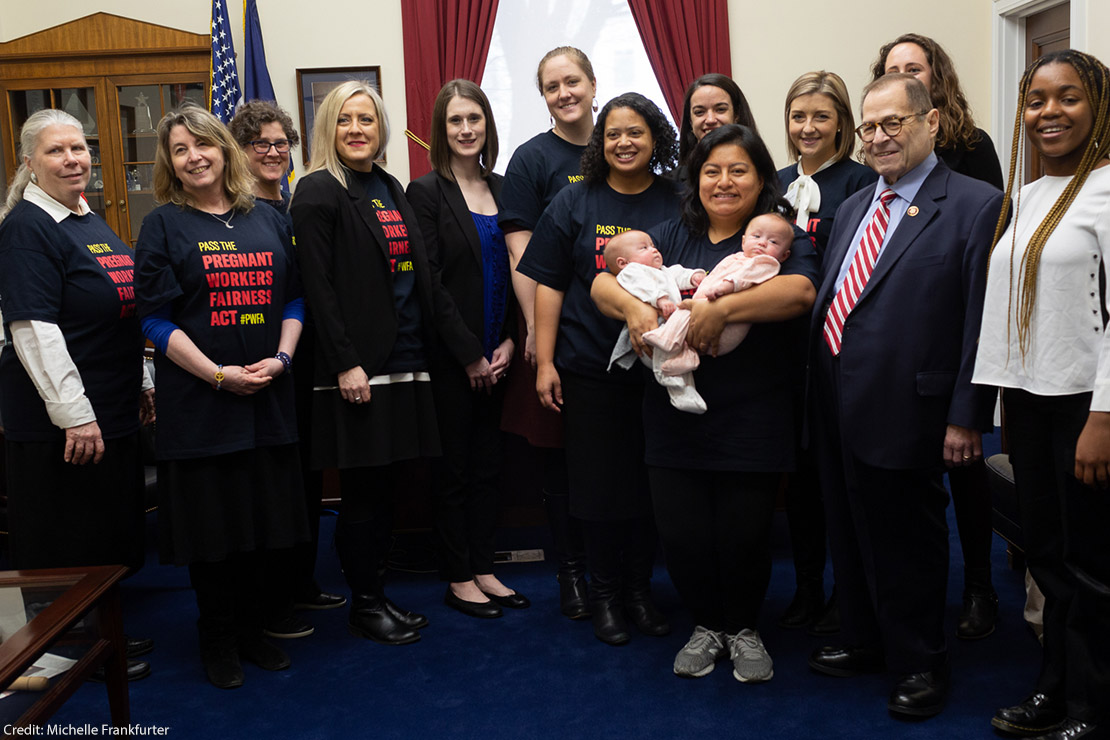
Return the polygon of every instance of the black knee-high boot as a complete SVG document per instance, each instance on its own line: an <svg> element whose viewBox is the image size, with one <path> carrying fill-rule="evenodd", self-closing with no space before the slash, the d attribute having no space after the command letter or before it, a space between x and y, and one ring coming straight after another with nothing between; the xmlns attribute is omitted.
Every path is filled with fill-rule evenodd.
<svg viewBox="0 0 1110 740"><path fill-rule="evenodd" d="M624 606L628 616L643 634L654 636L668 635L671 630L670 624L651 599L651 580L658 538L653 517L647 516L621 522L623 533L623 545L622 562L623 566Z"/></svg>
<svg viewBox="0 0 1110 740"><path fill-rule="evenodd" d="M630 638L621 603L622 572L620 522L602 522L582 521L582 529L585 541L590 578L588 587L590 612L595 636L600 640L611 645L624 645Z"/></svg>

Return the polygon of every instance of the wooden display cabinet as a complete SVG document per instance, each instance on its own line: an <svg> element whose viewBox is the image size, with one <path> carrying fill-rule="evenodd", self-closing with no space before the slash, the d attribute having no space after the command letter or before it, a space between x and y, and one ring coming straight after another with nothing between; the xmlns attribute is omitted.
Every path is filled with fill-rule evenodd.
<svg viewBox="0 0 1110 740"><path fill-rule="evenodd" d="M188 99L205 107L209 73L210 40L208 34L195 34L104 13L95 14L0 44L0 134L9 182L18 165L18 133L26 118L38 110L51 107L66 110L82 121L94 163L86 196L89 204L127 244L134 246L143 217L153 209L153 166L156 143L155 126L163 114Z"/></svg>

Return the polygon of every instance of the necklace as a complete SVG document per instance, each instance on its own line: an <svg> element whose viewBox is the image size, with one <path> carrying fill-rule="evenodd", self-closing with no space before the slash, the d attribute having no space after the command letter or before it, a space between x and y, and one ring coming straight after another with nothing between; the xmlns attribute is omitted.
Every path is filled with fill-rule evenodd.
<svg viewBox="0 0 1110 740"><path fill-rule="evenodd" d="M216 215L212 213L209 213L212 217L224 224L227 229L233 229L234 227L230 223L236 213L232 212L232 214L229 218L225 220Z"/></svg>

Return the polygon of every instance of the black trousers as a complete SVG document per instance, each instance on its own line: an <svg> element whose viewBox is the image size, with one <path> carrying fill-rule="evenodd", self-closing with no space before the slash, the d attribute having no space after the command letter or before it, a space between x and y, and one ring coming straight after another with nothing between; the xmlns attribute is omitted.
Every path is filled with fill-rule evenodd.
<svg viewBox="0 0 1110 740"><path fill-rule="evenodd" d="M411 469L408 463L395 463L384 466L346 468L339 471L342 501L336 525L336 545L341 567L353 595L381 595L384 587L384 577L392 544L393 517L396 492L409 480L405 472Z"/></svg>
<svg viewBox="0 0 1110 740"><path fill-rule="evenodd" d="M469 581L476 575L490 574L493 570L494 544L500 500L500 477L504 443L500 425L503 392L497 388L492 395L470 389L468 380L462 370L455 367L453 375L445 378L442 374L433 382L443 457L434 462L435 480L434 492L435 526L441 549L441 579L453 582Z"/></svg>
<svg viewBox="0 0 1110 740"><path fill-rule="evenodd" d="M648 472L658 532L663 545L668 571L683 603L691 612L697 625L734 634L745 628L755 629L771 575L769 540L779 473L747 473L731 471L710 471L649 467Z"/></svg>
<svg viewBox="0 0 1110 740"><path fill-rule="evenodd" d="M233 646L237 639L260 639L267 606L274 601L274 593L282 588L288 579L288 567L291 550L287 549L238 552L219 562L195 562L188 565L190 581L195 593L199 613L198 628L202 649Z"/></svg>
<svg viewBox="0 0 1110 740"><path fill-rule="evenodd" d="M875 646L884 649L888 669L905 674L937 669L948 661L944 628L949 552L946 510L949 497L942 484L941 467L916 470L886 469L866 464L848 451L841 440L839 410L839 365L822 346L817 362L811 438L816 452L825 507L827 527L842 624L842 640L847 647Z"/></svg>
<svg viewBox="0 0 1110 740"><path fill-rule="evenodd" d="M1014 389L1003 390L1011 462L1013 466L1028 567L1045 597L1042 665L1036 690L1050 696L1067 698L1068 715L1087 722L1110 721L1110 641L1106 634L1110 626L1110 592L1100 593L1099 584L1076 577L1065 553L1069 538L1067 515L1069 478L1074 472L1076 443L1088 416L1092 393L1045 397Z"/></svg>

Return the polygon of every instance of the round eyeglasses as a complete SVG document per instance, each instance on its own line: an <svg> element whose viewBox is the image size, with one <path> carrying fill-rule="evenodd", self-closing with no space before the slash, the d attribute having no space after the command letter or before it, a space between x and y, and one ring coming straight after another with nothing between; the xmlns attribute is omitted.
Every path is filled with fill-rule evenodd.
<svg viewBox="0 0 1110 740"><path fill-rule="evenodd" d="M288 153L290 149L290 141L286 139L276 141L272 142L264 140L255 140L248 142L257 154L267 154L272 146L278 153L283 154Z"/></svg>
<svg viewBox="0 0 1110 740"><path fill-rule="evenodd" d="M877 128L881 127L887 136L892 138L898 136L906 122L917 117L927 115L926 111L899 117L893 116L885 119L877 123L863 123L855 129L856 135L864 142L870 142L874 139Z"/></svg>

